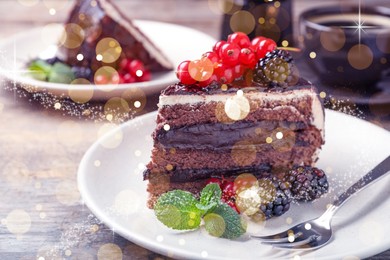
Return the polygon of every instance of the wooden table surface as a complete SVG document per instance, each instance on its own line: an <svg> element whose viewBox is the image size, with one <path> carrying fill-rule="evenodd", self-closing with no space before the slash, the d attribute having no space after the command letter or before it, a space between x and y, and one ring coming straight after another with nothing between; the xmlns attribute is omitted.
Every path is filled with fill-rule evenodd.
<svg viewBox="0 0 390 260"><path fill-rule="evenodd" d="M163 259L167 258L140 247L114 233L97 219L82 202L77 187L76 176L78 164L86 150L99 136L107 124L117 124L131 117L117 118L116 122L110 122L103 109L104 103L94 103L87 106L83 106L49 97L34 97L0 79L0 259L142 259ZM211 11L207 0L150 0L146 1L136 0L117 0L118 4L133 18L161 21L180 24L200 30L214 37L218 37L222 14ZM66 17L73 1L33 0L1 0L0 5L0 40L8 38L15 34L52 22L62 22ZM133 116L155 110L158 94L147 96L147 105L143 110L129 113ZM386 128L390 129L389 121L379 116L368 118ZM296 11L308 7L313 1L295 1ZM390 251L387 251L369 259L390 259ZM164 10L156 13L152 10Z"/></svg>

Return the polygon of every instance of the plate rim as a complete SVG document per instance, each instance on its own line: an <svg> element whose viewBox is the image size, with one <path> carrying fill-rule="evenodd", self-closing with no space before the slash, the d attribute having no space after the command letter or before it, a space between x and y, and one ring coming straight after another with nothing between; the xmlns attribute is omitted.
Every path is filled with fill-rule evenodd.
<svg viewBox="0 0 390 260"><path fill-rule="evenodd" d="M198 258L201 258L193 252L169 245L158 243L153 243L148 239L132 233L121 227L121 225L111 220L109 215L105 214L93 200L92 198L83 187L86 185L87 175L85 170L83 175L83 170L87 168L87 164L88 158L91 158L95 151L101 143L110 138L113 134L126 128L133 124L136 124L146 119L156 118L157 111L153 111L128 121L109 131L101 137L96 140L88 149L81 160L77 172L77 184L82 198L83 204L87 206L96 217L109 227L114 229L115 232L124 238L140 246L148 249L154 252L167 256L167 252L170 251L175 253L174 257L189 259ZM348 114L337 111L326 109L326 114L337 114L337 116L345 116L352 120L356 120L362 123L368 124L377 130L374 131L381 131L385 134L390 134L390 131L383 128L370 122ZM382 243L382 244L374 246L372 250L363 250L364 248L359 251L357 255L364 258L378 254L389 249L389 244ZM322 256L315 256L316 259L332 259L345 256L345 255L339 253L330 257ZM226 259L224 258L218 257L214 259ZM279 258L271 258L275 260Z"/></svg>

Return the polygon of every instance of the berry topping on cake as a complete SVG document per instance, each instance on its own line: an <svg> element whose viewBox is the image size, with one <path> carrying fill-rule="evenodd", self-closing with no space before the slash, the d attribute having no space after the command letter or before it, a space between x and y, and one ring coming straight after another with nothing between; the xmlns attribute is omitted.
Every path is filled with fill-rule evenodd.
<svg viewBox="0 0 390 260"><path fill-rule="evenodd" d="M291 192L289 188L290 185L284 185L280 180L275 177L276 178L272 178L272 183L274 184L275 188L275 193L271 200L270 201L266 201L260 205L260 209L263 214L264 214L265 218L265 219L269 219L275 216L280 216L287 212L289 210L291 201L292 201L292 196Z"/></svg>
<svg viewBox="0 0 390 260"><path fill-rule="evenodd" d="M297 71L291 54L284 50L276 50L267 53L265 57L259 60L255 67L253 80L258 83L265 84L271 84L276 86L280 86L284 87L296 83L297 77Z"/></svg>
<svg viewBox="0 0 390 260"><path fill-rule="evenodd" d="M179 64L176 74L181 83L185 85L193 85L199 88L205 88L213 82L221 84L231 84L236 81L241 81L243 86L251 84L255 67L259 60L263 58L270 52L276 50L277 45L272 39L261 37L257 37L250 41L249 37L244 33L240 32L236 32L229 35L227 41L222 40L215 43L211 51L204 53L200 60L190 61L185 61ZM267 81L263 80L260 84L271 82L272 80Z"/></svg>
<svg viewBox="0 0 390 260"><path fill-rule="evenodd" d="M291 54L285 50L277 49L276 43L271 39L261 36L254 38L251 42L247 35L241 32L236 32L229 35L227 41L221 40L214 45L212 50L203 54L200 60L190 61L185 61L179 64L176 74L181 83L185 85L192 85L201 88L205 88L213 82L221 84L232 84L237 81L241 82L240 86L244 86L256 83L266 87L286 87L295 84L299 78L298 72Z"/></svg>
<svg viewBox="0 0 390 260"><path fill-rule="evenodd" d="M324 194L328 192L329 184L327 178L323 170L319 169L315 167L307 166L297 166L292 169L283 177L283 181L291 184L291 191L294 199L300 201L311 201L318 198Z"/></svg>

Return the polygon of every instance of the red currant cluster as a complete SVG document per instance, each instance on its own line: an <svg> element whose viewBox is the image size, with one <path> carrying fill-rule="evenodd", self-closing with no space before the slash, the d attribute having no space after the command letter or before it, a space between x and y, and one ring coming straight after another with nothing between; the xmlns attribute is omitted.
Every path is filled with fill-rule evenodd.
<svg viewBox="0 0 390 260"><path fill-rule="evenodd" d="M181 83L188 85L196 84L200 87L204 87L215 81L224 84L228 84L241 77L245 74L246 71L254 69L255 66L258 60L265 57L266 53L276 50L277 44L271 39L260 36L255 38L251 41L245 33L240 32L236 32L229 35L227 41L222 40L217 42L213 47L212 51L204 53L200 60L191 61L187 60L179 64L176 74Z"/></svg>
<svg viewBox="0 0 390 260"><path fill-rule="evenodd" d="M232 208L238 213L239 213L239 211L236 206L235 202L236 192L236 188L234 182L235 181L230 181L224 178L220 178L212 177L207 180L207 184L214 183L219 185L222 191L222 196L221 200Z"/></svg>
<svg viewBox="0 0 390 260"><path fill-rule="evenodd" d="M119 83L131 83L138 82L149 81L151 77L151 75L150 71L146 70L143 63L139 60L136 59L132 60L127 58L123 58L119 65Z"/></svg>

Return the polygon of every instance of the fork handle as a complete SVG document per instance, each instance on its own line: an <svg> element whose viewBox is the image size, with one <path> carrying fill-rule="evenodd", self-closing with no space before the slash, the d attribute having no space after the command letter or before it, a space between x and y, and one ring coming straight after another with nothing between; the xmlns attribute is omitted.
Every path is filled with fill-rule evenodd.
<svg viewBox="0 0 390 260"><path fill-rule="evenodd" d="M334 211L339 207L349 198L354 194L359 191L367 187L369 184L374 182L378 180L385 175L389 170L390 172L390 156L387 157L387 158L380 163L374 168L369 172L361 178L338 197L332 204L335 208Z"/></svg>

